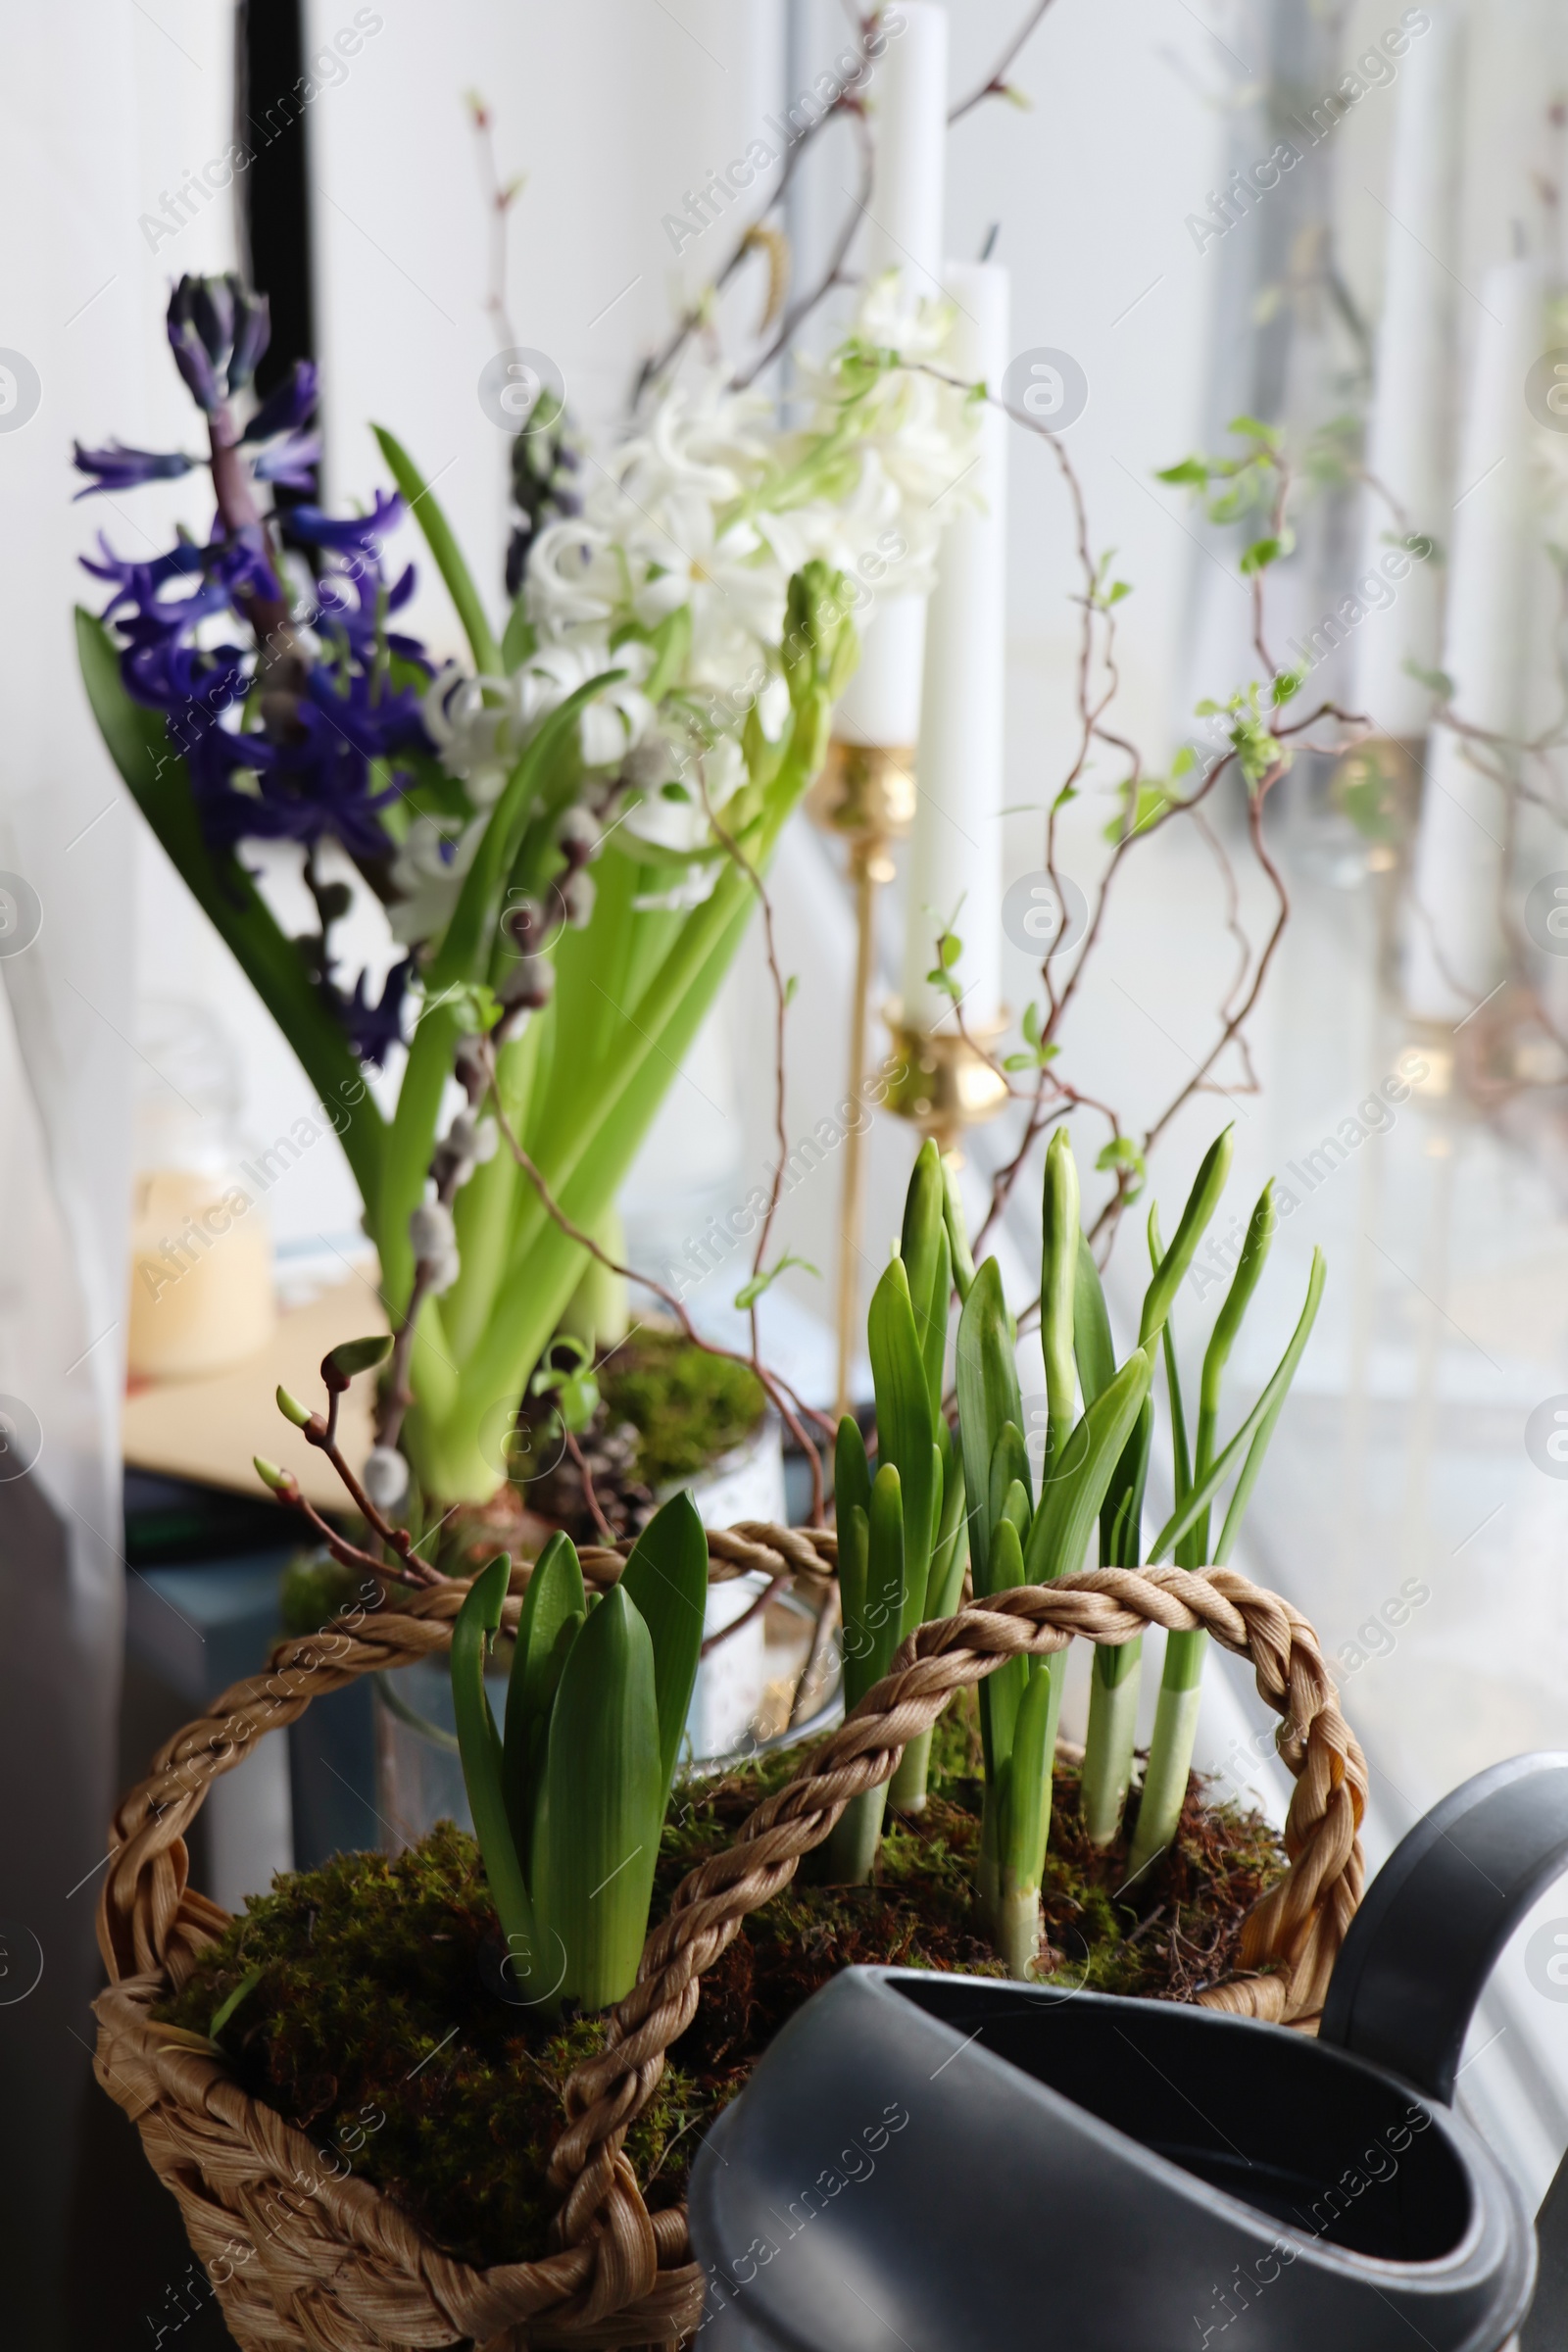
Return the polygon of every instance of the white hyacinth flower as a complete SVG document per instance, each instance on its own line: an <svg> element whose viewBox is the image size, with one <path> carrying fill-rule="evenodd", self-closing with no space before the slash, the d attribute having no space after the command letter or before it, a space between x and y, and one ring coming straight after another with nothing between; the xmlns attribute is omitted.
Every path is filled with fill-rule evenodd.
<svg viewBox="0 0 1568 2352"><path fill-rule="evenodd" d="M436 938L449 919L489 812L531 736L575 690L611 668L625 673L581 711L577 732L599 839L608 824L607 782L625 783L642 796L622 819L633 838L694 863L668 890L635 904L692 906L710 892L721 851L688 768L699 760L710 808L716 812L746 776L741 745L754 710L768 741L778 742L790 721L782 644L790 578L815 559L845 575L852 613L860 626L881 597L928 592L943 526L968 501L979 412L968 387L939 376L956 314L944 301L907 305L891 275L865 289L853 337L825 365L801 371L812 404L804 427L781 431L767 396L734 390L722 366L692 369L658 390L643 427L597 469L580 514L545 524L529 548L523 595L535 643L508 678L468 677L450 667L425 692L421 714L445 769L466 787L468 817L415 817L394 865L393 932L409 944ZM662 688L657 706L645 691L657 661Z"/></svg>

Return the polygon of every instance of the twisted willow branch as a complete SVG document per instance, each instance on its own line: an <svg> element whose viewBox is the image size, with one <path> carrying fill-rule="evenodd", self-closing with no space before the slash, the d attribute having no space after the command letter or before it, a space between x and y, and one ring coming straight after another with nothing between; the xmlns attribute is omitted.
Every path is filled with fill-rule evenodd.
<svg viewBox="0 0 1568 2352"><path fill-rule="evenodd" d="M368 2183L323 2172L309 2141L236 2083L220 2054L182 2042L150 2017L226 1924L226 1914L188 1887L184 1832L213 1779L242 1761L254 1740L359 1676L446 1650L465 1587L440 1587L274 1648L270 1674L237 1684L166 1747L116 1816L98 1932L113 1984L99 2001L98 2080L138 2124L149 2160L179 2201L194 2247L208 2266L232 2332L248 2352L473 2343L495 2352L520 2344L603 2347L673 2341L700 2318L702 2286L678 2209L650 2216L622 2148L626 2130L660 2082L666 2051L692 2019L702 1973L832 1829L850 1798L891 1778L906 1742L928 1728L954 1691L976 1684L1011 1655L1049 1656L1075 1637L1118 1644L1150 1626L1205 1631L1253 1662L1261 1696L1282 1716L1278 1749L1297 1780L1285 1836L1291 1870L1247 1918L1242 1941L1247 1974L1200 1995L1209 2005L1298 2023L1315 2013L1360 1891L1366 1773L1310 1627L1292 1607L1233 1571L1161 1568L1089 1571L1050 1587L1020 1589L917 1629L886 1676L794 1783L755 1810L731 1849L690 1874L646 1948L637 1984L608 2022L605 2051L574 2071L549 2178L563 2197L550 2258L476 2271L443 2254ZM712 1571L832 1577L837 1549L830 1536L750 1524L709 1539ZM596 1583L612 1582L622 1555L606 1549L583 1554ZM514 1626L527 1571L517 1571L503 1622Z"/></svg>

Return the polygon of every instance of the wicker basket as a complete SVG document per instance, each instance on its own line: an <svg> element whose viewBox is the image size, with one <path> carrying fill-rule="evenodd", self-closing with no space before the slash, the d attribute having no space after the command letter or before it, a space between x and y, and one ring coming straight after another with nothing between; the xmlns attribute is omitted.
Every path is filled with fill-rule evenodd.
<svg viewBox="0 0 1568 2352"><path fill-rule="evenodd" d="M571 2076L550 2179L561 2200L549 2258L478 2271L442 2253L388 2197L351 2175L325 2178L313 2142L248 2094L219 2058L174 2041L150 2013L185 1982L199 1952L227 1926L227 1914L188 1886L185 1831L213 1779L240 1763L255 1738L292 1722L315 1695L448 1647L464 1586L399 1595L368 1620L276 1645L270 1673L236 1684L164 1749L116 1816L98 1932L111 1982L98 2002L97 2079L138 2126L149 2161L175 2196L234 2338L247 2351L413 2347L628 2346L678 2342L700 2320L703 2287L679 2208L649 2216L621 2144L698 2004L699 1980L752 1911L785 1886L854 1795L890 1778L907 1741L926 1730L955 1690L975 1684L1012 1654L1048 1655L1074 1637L1119 1644L1150 1627L1205 1631L1254 1665L1259 1692L1282 1718L1277 1747L1296 1780L1286 1832L1290 1870L1244 1923L1246 1974L1203 1992L1205 2004L1310 2028L1363 1884L1358 1835L1367 1776L1310 1625L1289 1605L1232 1571L1091 1570L1049 1587L1021 1588L918 1629L889 1673L788 1788L757 1808L730 1849L690 1874L645 1950L637 1984L609 2020L606 2049ZM834 1539L753 1525L709 1538L716 1576L756 1567L820 1580L834 1573ZM586 1551L585 1574L602 1585L619 1573L619 1554ZM504 1622L513 1627L524 1579L517 1573Z"/></svg>

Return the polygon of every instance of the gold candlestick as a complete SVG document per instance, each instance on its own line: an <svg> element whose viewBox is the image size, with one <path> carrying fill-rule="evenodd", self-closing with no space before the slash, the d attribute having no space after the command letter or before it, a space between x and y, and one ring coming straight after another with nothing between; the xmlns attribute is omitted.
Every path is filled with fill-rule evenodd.
<svg viewBox="0 0 1568 2352"><path fill-rule="evenodd" d="M1004 1015L986 1025L967 1024L968 1034L943 1030L928 1033L905 1021L901 1004L890 1004L887 1017L895 1053L883 1070L888 1083L887 1107L917 1125L922 1133L936 1141L940 1152L961 1165L960 1139L966 1130L995 1116L1008 1098L1007 1083L984 1050L1004 1035L1008 1024Z"/></svg>
<svg viewBox="0 0 1568 2352"><path fill-rule="evenodd" d="M875 952L874 917L876 890L894 877L891 844L908 830L915 806L913 749L856 745L834 740L807 803L815 823L846 841L856 907L857 953L851 1010L848 1099L858 1106L863 1102L871 975ZM857 1115L846 1136L841 1206L837 1304L837 1377L839 1411L849 1411L851 1375L858 1323L859 1287L858 1276L865 1168L861 1127Z"/></svg>

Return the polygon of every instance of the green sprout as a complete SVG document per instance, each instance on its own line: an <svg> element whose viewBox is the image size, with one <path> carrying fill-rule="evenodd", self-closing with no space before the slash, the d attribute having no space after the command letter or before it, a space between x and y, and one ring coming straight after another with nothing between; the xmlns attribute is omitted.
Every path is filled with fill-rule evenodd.
<svg viewBox="0 0 1568 2352"><path fill-rule="evenodd" d="M594 1350L586 1342L572 1334L562 1331L553 1341L541 1365L528 1382L528 1394L535 1397L552 1396L563 1427L573 1435L583 1435L591 1425L600 1401L600 1391L594 1367Z"/></svg>
<svg viewBox="0 0 1568 2352"><path fill-rule="evenodd" d="M964 1296L975 1278L953 1173L929 1139L922 1146L909 1181L899 1248L876 1287L869 1309L868 1334L876 1402L878 1466L874 1480L858 1425L848 1415L840 1422L835 1452L835 1495L840 1536L846 1704L851 1710L885 1672L896 1646L923 1621L949 1616L958 1604L966 1559L963 1462L943 1409L950 1305L955 1287ZM927 1796L930 1734L909 1742L892 1784L852 1801L829 1842L823 1869L837 1883L861 1883L871 1875L886 1800L907 1814L923 1811Z"/></svg>
<svg viewBox="0 0 1568 2352"><path fill-rule="evenodd" d="M1256 1403L1225 1446L1217 1440L1221 1375L1261 1270L1275 1212L1266 1188L1205 1355L1196 1458L1189 1461L1170 1316L1177 1295L1219 1205L1230 1171L1234 1137L1227 1127L1205 1152L1168 1249L1151 1215L1152 1275L1142 1301L1137 1346L1119 1366L1100 1276L1080 1223L1077 1176L1065 1128L1047 1149L1040 1322L1049 1417L1037 1494L1024 1437L1014 1330L994 1257L977 1267L960 1317L956 1353L959 1444L969 1494L969 1553L977 1601L1020 1585L1054 1581L1083 1567L1098 1519L1101 1564L1129 1566L1172 1556L1194 1569L1228 1559L1318 1305L1324 1267L1315 1253L1305 1307L1283 1358ZM1010 1659L979 1689L985 1778L979 1898L993 1942L1015 1975L1032 1973L1042 1931L1040 1892L1050 1833L1052 1779L1066 1656L1063 1650L1046 1660ZM1095 1648L1082 1793L1085 1824L1094 1842L1108 1847L1120 1833L1131 1782L1143 1639ZM1171 1843L1187 1788L1205 1636L1172 1634L1129 1868L1136 1877ZM1176 1472L1176 1509L1146 1549L1142 1523L1155 1430L1152 1381L1164 1356ZM1209 1554L1208 1508L1233 1480L1221 1534Z"/></svg>
<svg viewBox="0 0 1568 2352"><path fill-rule="evenodd" d="M1277 739L1260 708L1260 687L1255 680L1245 689L1233 692L1223 704L1207 698L1195 707L1197 715L1228 719L1226 733L1249 790L1254 792L1269 778L1283 772L1291 763L1292 752ZM1270 689L1276 703L1287 698ZM1282 673L1282 678L1287 684L1295 673Z"/></svg>
<svg viewBox="0 0 1568 2352"><path fill-rule="evenodd" d="M1035 1497L1024 1435L1014 1330L994 1257L979 1266L960 1319L956 1349L959 1435L967 1488L976 1499L968 1521L975 1596L981 1600L1018 1585L1055 1581L1082 1566L1095 1521L1150 1389L1151 1359L1142 1347L1117 1370L1109 1362L1108 1328L1100 1367L1108 1375L1075 1415L1074 1344L1081 1250L1076 1171L1065 1130L1058 1130L1048 1151L1042 1286L1042 1339L1048 1394L1048 1430L1040 1492ZM981 1909L997 1948L1016 1976L1028 1975L1034 1964L1042 1929L1040 1891L1050 1829L1052 1774L1064 1680L1065 1650L1044 1660L1010 1659L980 1687L985 1784L979 1889Z"/></svg>
<svg viewBox="0 0 1568 2352"><path fill-rule="evenodd" d="M1152 1561L1173 1555L1177 1564L1197 1570L1227 1564L1292 1381L1314 1324L1327 1273L1322 1253L1314 1248L1303 1307L1285 1352L1257 1401L1226 1446L1216 1448L1222 1375L1268 1254L1277 1222L1271 1184L1265 1185L1251 1215L1240 1259L1203 1355L1195 1451L1190 1459L1175 1349L1167 1327L1166 1368L1175 1471L1175 1511L1149 1547ZM1137 1880L1173 1841L1188 1785L1208 1636L1200 1631L1168 1633L1155 1722L1129 1858L1129 1883ZM1210 1506L1231 1471L1239 1471L1217 1541L1210 1544ZM1157 1228L1151 1228L1152 1251L1157 1249Z"/></svg>
<svg viewBox="0 0 1568 2352"><path fill-rule="evenodd" d="M500 1554L471 1584L453 1631L451 1673L462 1765L487 1880L506 1942L504 1971L521 2002L555 2018L570 2003L584 2012L608 2009L631 1988L647 1933L656 1858L700 1661L708 1580L707 1537L688 1494L667 1502L645 1529L618 1582L601 1596L587 1592L575 1547L563 1533L552 1536L528 1579L508 1681L504 1731L498 1731L485 1687L485 1667L510 1586L511 1562Z"/></svg>

